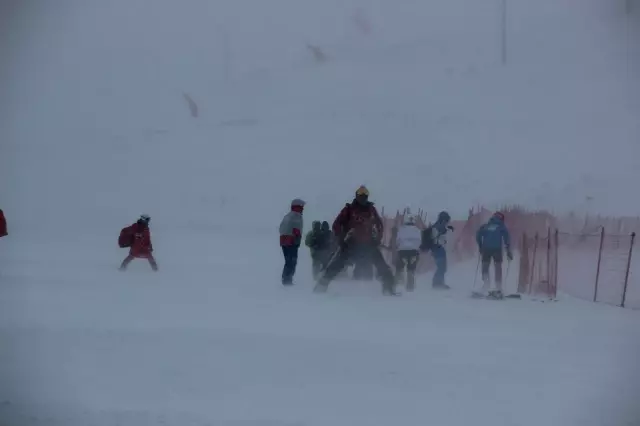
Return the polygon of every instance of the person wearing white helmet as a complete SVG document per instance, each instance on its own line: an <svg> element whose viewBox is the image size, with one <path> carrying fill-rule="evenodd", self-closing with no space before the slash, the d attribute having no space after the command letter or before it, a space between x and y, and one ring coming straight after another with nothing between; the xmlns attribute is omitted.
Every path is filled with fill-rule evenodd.
<svg viewBox="0 0 640 426"><path fill-rule="evenodd" d="M398 226L396 237L396 249L397 249L395 261L396 275L396 282L399 282L406 267L406 281L405 286L407 291L413 291L415 288L415 271L419 260L420 248L422 237L422 232L416 225L416 218L411 215L407 215L404 220L402 225Z"/></svg>
<svg viewBox="0 0 640 426"><path fill-rule="evenodd" d="M296 198L290 203L290 210L283 218L279 226L280 240L280 244L285 261L282 272L282 284L288 286L293 284L293 278L296 271L299 248L302 240L303 222L302 214L306 203L302 199Z"/></svg>

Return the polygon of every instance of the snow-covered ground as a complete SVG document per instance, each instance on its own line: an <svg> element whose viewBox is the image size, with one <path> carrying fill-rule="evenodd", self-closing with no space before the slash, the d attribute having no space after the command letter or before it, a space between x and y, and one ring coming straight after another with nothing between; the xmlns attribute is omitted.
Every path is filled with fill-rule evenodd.
<svg viewBox="0 0 640 426"><path fill-rule="evenodd" d="M296 288L282 288L277 281L279 256L269 241L247 239L214 241L201 236L189 235L190 254L177 247L158 250L162 271L154 275L145 263L134 264L127 274L114 270L119 258L101 248L86 250L82 240L72 246L47 243L18 244L2 274L0 326L0 417L9 425L262 425L472 425L583 425L628 424L640 387L635 369L639 334L637 312L569 300L543 303L529 300L496 302L468 299L476 264L456 269L450 278L455 290L447 293L430 291L427 277L420 278L417 292L390 299L381 296L378 284L335 282L327 295L313 295L308 260L303 257ZM243 253L239 258L228 256L229 251Z"/></svg>
<svg viewBox="0 0 640 426"><path fill-rule="evenodd" d="M61 3L0 2L0 206L8 216L10 236L0 240L0 425L81 426L202 425L601 425L634 424L640 375L637 366L640 313L568 299L549 304L530 300L495 302L468 299L476 264L462 265L449 272L450 293L431 292L428 276L420 278L417 293L383 299L377 284L336 282L326 295L312 295L309 262L303 250L297 286L285 290L279 283L281 256L277 244L277 224L294 196L307 199L306 221L332 218L360 184L367 183L378 206L424 208L431 214L445 208L462 218L472 203L518 202L530 207L636 215L640 198L632 197L640 171L638 55L623 10L604 0L509 0L509 62L500 65L500 4L465 0L403 1L316 0L216 1L69 0ZM118 231L141 213L149 213L160 272L154 275L144 263L135 263L126 274L115 270L125 253L116 247ZM358 33L351 18L359 7L372 26L369 36ZM322 65L314 63L306 43L320 45L331 59ZM199 103L199 118L190 118L183 92Z"/></svg>

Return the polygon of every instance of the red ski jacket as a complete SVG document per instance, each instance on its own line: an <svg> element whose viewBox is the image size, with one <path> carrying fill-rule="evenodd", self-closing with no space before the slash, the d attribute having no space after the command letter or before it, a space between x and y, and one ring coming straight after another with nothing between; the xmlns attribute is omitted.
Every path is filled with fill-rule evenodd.
<svg viewBox="0 0 640 426"><path fill-rule="evenodd" d="M333 224L332 230L339 240L343 240L349 231L353 231L353 241L358 244L367 244L378 243L382 236L383 230L383 223L373 203L369 202L364 205L360 205L355 200L350 204L346 204L335 220ZM373 237L377 234L377 238Z"/></svg>
<svg viewBox="0 0 640 426"><path fill-rule="evenodd" d="M5 217L3 212L0 208L0 237L3 237L8 235L6 218Z"/></svg>
<svg viewBox="0 0 640 426"><path fill-rule="evenodd" d="M150 256L153 251L151 240L151 236L149 228L145 226L135 223L129 227L133 240L130 250L130 255L135 257L142 258L146 258Z"/></svg>

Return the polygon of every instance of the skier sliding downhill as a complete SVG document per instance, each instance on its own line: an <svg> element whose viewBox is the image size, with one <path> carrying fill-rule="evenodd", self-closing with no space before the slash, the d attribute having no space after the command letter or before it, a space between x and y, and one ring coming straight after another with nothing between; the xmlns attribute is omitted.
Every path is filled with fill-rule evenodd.
<svg viewBox="0 0 640 426"><path fill-rule="evenodd" d="M403 223L398 229L396 237L396 242L397 254L395 263L396 273L396 281L399 281L406 266L406 291L413 291L415 288L415 272L419 259L422 231L416 225L415 216L407 215Z"/></svg>
<svg viewBox="0 0 640 426"><path fill-rule="evenodd" d="M481 257L482 267L483 293L488 292L488 297L500 299L503 298L502 275L503 245L507 252L507 257L510 262L513 258L510 246L510 234L504 222L504 214L500 212L496 212L486 224L480 227L476 235L476 239ZM496 290L490 290L490 278L489 269L492 259L494 263L495 273L494 278Z"/></svg>
<svg viewBox="0 0 640 426"><path fill-rule="evenodd" d="M357 253L361 255L368 255L383 283L382 289L384 295L396 295L394 287L394 277L390 268L385 261L379 248L383 232L382 220L372 202L368 201L369 192L366 187L362 186L356 191L355 198L352 203L346 204L333 223L333 231L336 237L339 247L332 257L314 289L315 292L326 292L329 284L344 267L347 261Z"/></svg>

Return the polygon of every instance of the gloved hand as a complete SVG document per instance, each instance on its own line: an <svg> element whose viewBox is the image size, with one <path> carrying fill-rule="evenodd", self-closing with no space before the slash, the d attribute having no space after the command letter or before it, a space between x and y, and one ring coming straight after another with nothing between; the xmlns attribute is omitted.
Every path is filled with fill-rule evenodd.
<svg viewBox="0 0 640 426"><path fill-rule="evenodd" d="M342 249L346 248L353 237L353 233L354 233L353 229L350 229L340 240L340 245Z"/></svg>
<svg viewBox="0 0 640 426"><path fill-rule="evenodd" d="M509 261L512 261L513 259L513 254L510 249L507 249L507 257Z"/></svg>
<svg viewBox="0 0 640 426"><path fill-rule="evenodd" d="M447 228L448 229L453 232L455 230L453 226L452 225L448 225Z"/></svg>

